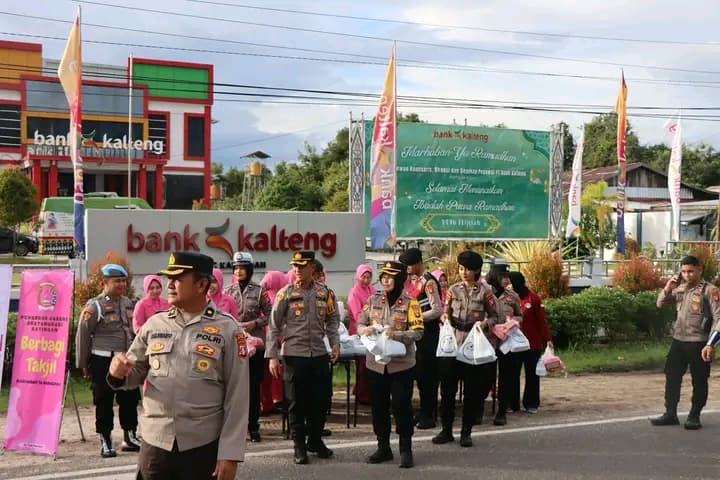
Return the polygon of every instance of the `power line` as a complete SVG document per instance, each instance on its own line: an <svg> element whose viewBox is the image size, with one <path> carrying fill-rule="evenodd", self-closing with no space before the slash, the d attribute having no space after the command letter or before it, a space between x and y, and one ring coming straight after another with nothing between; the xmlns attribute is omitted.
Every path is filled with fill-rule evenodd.
<svg viewBox="0 0 720 480"><path fill-rule="evenodd" d="M589 40L657 44L693 46L719 46L720 42L714 42L646 39L570 34L516 30L471 26L415 22L411 21L383 18L336 14L299 10L275 8L206 0L184 0L193 3L215 5L275 12L345 19L424 27L438 28L456 30L478 31L500 33L557 38L567 38Z"/></svg>
<svg viewBox="0 0 720 480"><path fill-rule="evenodd" d="M208 16L129 6L108 4L87 0L77 0L78 3L110 8L121 9L204 20L286 30L369 40L389 42L395 41L406 44L428 47L445 48L521 57L528 58L538 58L548 60L587 64L591 64L621 67L630 67L690 73L709 74L720 74L720 71L713 71L649 65L622 63L553 56L501 50L487 49L449 44L444 44L366 35L337 32L284 25L279 25Z"/></svg>

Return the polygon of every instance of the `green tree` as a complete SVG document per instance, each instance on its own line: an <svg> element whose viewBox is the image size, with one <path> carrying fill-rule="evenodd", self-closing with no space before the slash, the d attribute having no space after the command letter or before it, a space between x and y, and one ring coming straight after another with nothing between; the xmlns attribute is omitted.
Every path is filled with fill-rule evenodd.
<svg viewBox="0 0 720 480"><path fill-rule="evenodd" d="M585 136L583 158L583 169L617 165L617 114L604 114L593 118L591 122L585 125ZM628 163L643 160L643 153L638 138L632 130L630 122L628 122L626 136L626 159Z"/></svg>
<svg viewBox="0 0 720 480"><path fill-rule="evenodd" d="M38 203L36 199L36 189L29 178L17 168L7 168L0 171L0 225L11 227L29 219L38 209Z"/></svg>
<svg viewBox="0 0 720 480"><path fill-rule="evenodd" d="M323 193L326 200L322 208L323 211L338 211L345 212L349 210L348 186L349 176L348 171L349 165L347 159L330 166L323 181L322 188Z"/></svg>
<svg viewBox="0 0 720 480"><path fill-rule="evenodd" d="M288 164L281 162L276 166L275 173L254 201L254 208L258 210L284 210L315 211L319 210L323 203L323 196L317 183L308 181L306 174L298 164Z"/></svg>
<svg viewBox="0 0 720 480"><path fill-rule="evenodd" d="M616 239L616 228L613 223L611 215L614 209L615 196L607 196L607 182L601 181L589 184L583 188L581 200L581 223L580 248L581 254L590 255L601 249L614 247Z"/></svg>

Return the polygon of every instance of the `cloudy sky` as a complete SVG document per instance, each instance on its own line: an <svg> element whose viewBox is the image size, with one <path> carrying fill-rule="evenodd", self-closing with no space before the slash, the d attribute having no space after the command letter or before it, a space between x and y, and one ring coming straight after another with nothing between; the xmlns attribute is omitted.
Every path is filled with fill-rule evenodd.
<svg viewBox="0 0 720 480"><path fill-rule="evenodd" d="M127 55L215 64L215 81L232 86L218 86L214 108L213 159L229 166L243 166L242 153L263 149L277 161L294 159L305 141L321 149L352 116L373 116L375 100L354 96L351 102L323 94L323 100L275 98L273 104L238 93L266 93L308 97L304 92L249 89L245 86L374 94L380 91L392 40L397 40L399 96L464 99L470 103L542 107L554 110L612 111L623 66L629 89L630 119L643 144L666 141L662 132L663 119L632 116L636 114L670 115L683 106L685 115L719 116L713 121L686 118L683 127L685 143L706 142L720 148L720 39L717 34L720 14L716 1L616 0L542 0L348 1L344 0L307 2L271 0L117 0L118 9L100 2L82 1L85 62L125 65ZM76 2L61 0L5 1L0 3L0 38L43 43L46 58L60 58L69 27L75 11ZM575 134L593 115L580 113L425 106L400 100L399 111L419 113L422 119L436 123L504 124L512 128L544 130L562 120L570 124ZM709 111L691 110L700 107L718 107ZM641 107L663 107L660 111Z"/></svg>

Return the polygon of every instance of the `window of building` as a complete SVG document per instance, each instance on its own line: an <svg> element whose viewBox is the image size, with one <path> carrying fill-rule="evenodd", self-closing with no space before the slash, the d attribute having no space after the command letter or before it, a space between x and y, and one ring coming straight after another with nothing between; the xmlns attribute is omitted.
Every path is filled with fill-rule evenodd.
<svg viewBox="0 0 720 480"><path fill-rule="evenodd" d="M205 155L205 122L206 120L204 115L189 114L185 114L185 131L186 135L185 142L185 158L193 160L198 159L204 159Z"/></svg>
<svg viewBox="0 0 720 480"><path fill-rule="evenodd" d="M153 151L149 152L150 158L165 159L169 158L169 127L170 117L169 112L156 112L148 114L148 139L153 142L162 142L163 146L163 153L158 154Z"/></svg>
<svg viewBox="0 0 720 480"><path fill-rule="evenodd" d="M19 148L21 145L21 132L20 109L20 105L14 104L0 104L0 148Z"/></svg>

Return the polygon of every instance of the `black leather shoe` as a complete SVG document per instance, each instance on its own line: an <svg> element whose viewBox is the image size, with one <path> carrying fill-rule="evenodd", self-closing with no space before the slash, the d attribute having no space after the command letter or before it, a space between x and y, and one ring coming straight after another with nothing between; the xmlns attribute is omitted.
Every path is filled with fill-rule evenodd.
<svg viewBox="0 0 720 480"><path fill-rule="evenodd" d="M308 457L306 448L301 446L294 446L294 463L299 465L303 465L308 464Z"/></svg>
<svg viewBox="0 0 720 480"><path fill-rule="evenodd" d="M686 420L684 424L684 428L687 430L697 430L703 427L700 421L699 415L689 415Z"/></svg>
<svg viewBox="0 0 720 480"><path fill-rule="evenodd" d="M679 425L679 421L677 415L666 412L661 415L657 417L650 419L650 423L654 426L664 426Z"/></svg>
<svg viewBox="0 0 720 480"><path fill-rule="evenodd" d="M462 432L460 437L460 441L459 443L461 447L472 447L473 445L472 439L470 433L466 433Z"/></svg>
<svg viewBox="0 0 720 480"><path fill-rule="evenodd" d="M507 424L507 422L506 415L502 414L497 414L493 421L493 425L498 426L503 426Z"/></svg>
<svg viewBox="0 0 720 480"><path fill-rule="evenodd" d="M422 418L416 423L416 427L419 429L431 429L436 427L436 423L434 421L427 419L422 419Z"/></svg>
<svg viewBox="0 0 720 480"><path fill-rule="evenodd" d="M326 446L322 440L316 442L308 442L307 449L308 452L316 454L320 458L327 459L333 456L334 452Z"/></svg>
<svg viewBox="0 0 720 480"><path fill-rule="evenodd" d="M454 437L451 430L447 429L442 429L438 434L434 436L431 440L433 444L444 444L449 443L454 441Z"/></svg>
<svg viewBox="0 0 720 480"><path fill-rule="evenodd" d="M249 433L250 439L250 441L253 443L260 443L261 441L261 436L259 431L252 431Z"/></svg>
<svg viewBox="0 0 720 480"><path fill-rule="evenodd" d="M392 451L389 446L385 447L380 447L366 459L367 463L373 464L377 464L393 460L394 457Z"/></svg>
<svg viewBox="0 0 720 480"><path fill-rule="evenodd" d="M327 437L332 435L332 431L328 429L323 429L321 433L322 438L323 437Z"/></svg>
<svg viewBox="0 0 720 480"><path fill-rule="evenodd" d="M404 451L400 453L400 461L399 468L412 468L414 465L414 463L412 451Z"/></svg>

